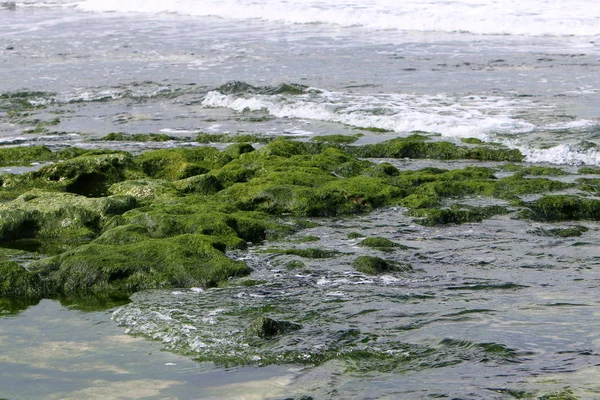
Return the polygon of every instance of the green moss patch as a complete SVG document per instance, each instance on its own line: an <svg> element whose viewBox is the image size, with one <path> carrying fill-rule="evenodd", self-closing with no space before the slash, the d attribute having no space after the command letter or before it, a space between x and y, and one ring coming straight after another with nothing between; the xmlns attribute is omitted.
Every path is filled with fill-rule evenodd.
<svg viewBox="0 0 600 400"><path fill-rule="evenodd" d="M517 150L497 146L493 147L487 146L463 147L447 142L436 142L428 141L427 137L420 135L413 135L406 138L397 138L371 145L367 145L353 148L348 148L351 153L360 157L379 158L410 158L415 159L428 158L445 160L462 159L470 159L494 161L521 161L523 158L522 154Z"/></svg>
<svg viewBox="0 0 600 400"><path fill-rule="evenodd" d="M31 270L39 275L52 288L52 292L67 295L75 295L83 293L131 293L144 289L203 286L217 286L232 276L240 276L248 274L250 270L243 262L235 261L228 258L203 235L187 234L164 239L148 239L131 243L122 243L118 245L93 243L82 246L54 257L35 262L30 265Z"/></svg>
<svg viewBox="0 0 600 400"><path fill-rule="evenodd" d="M316 136L311 139L312 141L322 143L350 144L355 142L363 135L343 135L337 134L339 135L330 135Z"/></svg>
<svg viewBox="0 0 600 400"><path fill-rule="evenodd" d="M530 231L530 233L540 236L557 237L564 237L562 238L571 237L578 237L589 230L587 227L578 225L564 228L556 228L550 229L538 228L534 230Z"/></svg>
<svg viewBox="0 0 600 400"><path fill-rule="evenodd" d="M432 226L452 224L461 224L465 223L478 222L496 215L501 215L510 212L506 207L498 206L473 207L454 205L452 207L440 209L431 208L415 209L410 211L408 215L419 217L416 222L422 225L428 226Z"/></svg>
<svg viewBox="0 0 600 400"><path fill-rule="evenodd" d="M272 248L263 251L269 253L290 255L294 255L306 258L318 259L335 257L341 254L340 252L332 250L326 250L317 248L297 249L286 249Z"/></svg>
<svg viewBox="0 0 600 400"><path fill-rule="evenodd" d="M368 256L359 256L354 261L352 265L357 271L371 275L375 275L396 272L411 272L413 267L408 264L402 264L394 261L382 259L383 258Z"/></svg>
<svg viewBox="0 0 600 400"><path fill-rule="evenodd" d="M583 198L572 195L546 195L535 201L524 203L524 206L528 208L521 213L521 217L541 221L556 221L579 220L600 220L600 200Z"/></svg>
<svg viewBox="0 0 600 400"><path fill-rule="evenodd" d="M409 248L405 246L382 237L371 237L365 239L358 243L358 246L371 248L383 251L390 251L394 249L405 249Z"/></svg>
<svg viewBox="0 0 600 400"><path fill-rule="evenodd" d="M127 134L119 132L114 132L102 137L102 141L123 141L146 142L164 142L173 140L177 140L177 138L164 134L158 134L154 133L146 134Z"/></svg>

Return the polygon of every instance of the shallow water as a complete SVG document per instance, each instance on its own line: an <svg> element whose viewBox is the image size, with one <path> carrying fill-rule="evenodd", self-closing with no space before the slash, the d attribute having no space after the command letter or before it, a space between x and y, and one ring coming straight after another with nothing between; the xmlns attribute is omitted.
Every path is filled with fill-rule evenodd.
<svg viewBox="0 0 600 400"><path fill-rule="evenodd" d="M271 243L229 256L246 260L254 269L248 283L221 289L183 289L137 293L129 304L104 311L85 311L47 299L18 313L0 317L0 398L186 398L278 399L308 395L315 398L510 399L524 391L537 395L570 386L584 399L599 398L600 339L597 332L600 224L591 221L548 224L518 220L511 214L461 226L425 227L415 223L401 208L387 208L365 216L315 221L319 226L301 231L284 243ZM10 101L0 96L0 145L44 144L54 149L69 146L122 149L136 153L152 148L201 145L193 140L197 133L258 133L270 136L293 136L305 140L323 134L363 134L356 144L371 143L424 130L451 142L470 136L520 149L529 163L560 166L572 174L555 179L574 181L578 164L599 165L600 54L597 6L577 1L568 6L531 0L498 13L488 13L493 2L438 2L410 18L412 30L402 30L406 9L383 0L363 2L363 9L344 2L314 2L311 21L299 21L298 2L272 2L252 19L220 12L223 2L174 1L169 10L127 1L97 3L91 0L79 3L24 1L0 7L0 95L30 91L28 110L12 115ZM352 260L365 253L413 265L414 271L374 277L355 272ZM300 324L302 328L278 339L257 339L245 329L260 314ZM360 239L347 239L350 232L385 237L409 247L386 253L357 246ZM322 248L342 252L334 258L312 259L263 252L272 247ZM165 133L173 137L167 142L109 142L98 140L109 133ZM395 160L398 169L463 168L474 162ZM589 228L580 237L564 238L548 235L552 229L575 225ZM291 82L309 87L301 94L272 94L265 88ZM247 82L256 89L228 92L219 87L229 81ZM365 11L379 16L370 23L355 23ZM243 12L257 12L256 2L238 5ZM456 9L467 10L472 19L456 18ZM467 199L468 204L487 205L488 199ZM304 268L287 268L291 261L304 262ZM27 169L8 167L1 170L20 173ZM301 242L308 235L320 238L313 242ZM356 128L386 128L380 133ZM432 27L430 9L438 9ZM212 16L198 14L211 6Z"/></svg>

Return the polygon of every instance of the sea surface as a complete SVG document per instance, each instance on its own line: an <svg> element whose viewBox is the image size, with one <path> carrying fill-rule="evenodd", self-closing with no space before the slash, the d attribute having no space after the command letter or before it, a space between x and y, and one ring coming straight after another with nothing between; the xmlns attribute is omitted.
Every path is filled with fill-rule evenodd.
<svg viewBox="0 0 600 400"><path fill-rule="evenodd" d="M555 178L574 181L580 166L600 166L600 2L585 0L311 0L65 0L0 2L0 107L3 93L33 92L29 116L17 119L0 109L0 146L45 145L57 150L68 146L123 149L136 153L152 148L201 145L193 140L197 132L299 137L300 141L324 134L356 134L356 128L370 128L355 144L373 143L422 131L439 140L481 139L521 150L528 165L557 166L572 174ZM47 300L20 313L0 316L0 399L121 398L180 399L274 399L312 397L316 399L511 399L528 393L535 396L570 386L582 399L600 399L600 249L600 224L588 221L580 223L589 229L579 237L561 238L537 233L574 224L533 223L499 216L480 223L446 227L418 226L398 208L386 208L365 216L329 220L297 234L296 246L335 249L347 255L330 260L304 260L307 268L293 271L281 267L294 257L262 253L260 248L229 256L246 260L255 269L251 276L264 284L208 290L188 289L137 293L129 304L95 312ZM358 231L370 236L384 236L410 248L391 256L413 265L415 272L409 275L370 277L355 272L350 264L357 254L379 255L358 246L347 234ZM274 344L255 348L245 341L241 327L256 309L270 310L274 318L289 320L302 318L303 330ZM364 350L401 358L404 362L367 371L334 357L319 364L306 359L324 354L343 353L351 339ZM165 142L106 142L98 139L110 133L165 133L177 139ZM397 168L462 168L475 163L395 160ZM245 366L214 364L206 354L248 354ZM278 93L274 88L285 83L308 86L303 94ZM307 362L265 362L293 351ZM302 243L307 235L321 238L316 243ZM286 243L266 243L263 247L290 246ZM472 199L478 206L488 200Z"/></svg>

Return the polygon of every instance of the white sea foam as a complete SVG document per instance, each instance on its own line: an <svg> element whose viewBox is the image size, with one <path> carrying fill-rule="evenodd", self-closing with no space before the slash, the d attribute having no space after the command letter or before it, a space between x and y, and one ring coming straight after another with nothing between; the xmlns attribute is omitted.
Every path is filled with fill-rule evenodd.
<svg viewBox="0 0 600 400"><path fill-rule="evenodd" d="M596 147L585 149L575 144L562 144L546 149L538 149L530 147L520 147L519 149L525 157L525 161L532 163L547 163L556 164L579 165L600 165L600 149Z"/></svg>
<svg viewBox="0 0 600 400"><path fill-rule="evenodd" d="M360 0L349 2L342 0L315 0L308 2L301 0L263 0L257 1L235 0L177 0L166 2L159 0L83 0L76 5L80 10L100 12L114 11L121 12L166 13L199 16L213 16L229 19L250 19L299 24L329 24L347 27L358 26L374 29L391 29L425 31L470 32L478 34L545 35L559 36L587 36L600 34L600 3L587 0L558 1L554 0L455 0Z"/></svg>
<svg viewBox="0 0 600 400"><path fill-rule="evenodd" d="M289 118L335 122L353 126L385 129L404 135L417 131L436 133L447 138L459 138L472 137L487 141L499 142L521 151L528 162L539 163L600 165L600 152L593 146L567 144L545 149L536 148L526 141L529 133L554 132L563 130L574 131L592 129L598 125L598 121L583 119L579 120L547 123L538 121L534 123L517 116L532 110L553 112L553 106L534 103L526 99L513 99L500 96L456 96L444 94L435 95L393 94L358 94L311 89L302 95L225 94L217 91L209 92L201 104L206 107L225 107L236 111L253 110L263 110L278 118Z"/></svg>
<svg viewBox="0 0 600 400"><path fill-rule="evenodd" d="M478 96L449 96L441 94L434 96L403 94L362 95L314 90L305 95L297 96L271 95L229 95L214 91L208 93L202 104L207 107L225 107L236 111L251 110L265 110L275 117L282 118L294 118L334 122L361 127L378 128L403 133L422 131L437 133L447 137L476 137L487 140L490 133L522 133L532 131L536 126L525 121L512 118L510 113L520 104L502 97Z"/></svg>

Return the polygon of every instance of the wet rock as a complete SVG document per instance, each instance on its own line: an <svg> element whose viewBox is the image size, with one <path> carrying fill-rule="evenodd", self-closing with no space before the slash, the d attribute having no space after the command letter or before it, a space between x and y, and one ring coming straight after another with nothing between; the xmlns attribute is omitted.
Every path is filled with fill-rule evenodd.
<svg viewBox="0 0 600 400"><path fill-rule="evenodd" d="M137 207L137 203L134 198L127 196L113 196L102 198L90 198L70 193L58 193L35 191L31 191L22 195L13 201L0 205L0 242L29 238L38 238L43 239L58 238L65 242L78 242L83 239L92 239L98 234L104 223L110 217Z"/></svg>
<svg viewBox="0 0 600 400"><path fill-rule="evenodd" d="M135 162L142 172L153 178L172 180L184 179L189 177L206 173L215 168L221 167L229 162L232 158L212 147L164 149L145 152L135 158Z"/></svg>
<svg viewBox="0 0 600 400"><path fill-rule="evenodd" d="M367 238L358 243L358 246L371 248L383 251L390 251L394 249L394 248L399 249L405 249L409 248L405 246L382 237L370 237L372 238Z"/></svg>
<svg viewBox="0 0 600 400"><path fill-rule="evenodd" d="M440 209L430 208L412 210L407 214L409 215L421 218L414 221L425 226L433 226L453 224L459 224L475 222L480 222L495 215L507 214L509 211L506 207L500 206L473 207L454 205L449 208Z"/></svg>
<svg viewBox="0 0 600 400"><path fill-rule="evenodd" d="M211 195L216 193L223 189L223 187L219 179L213 175L207 174L203 174L172 182L174 187L181 193L193 193L207 195Z"/></svg>
<svg viewBox="0 0 600 400"><path fill-rule="evenodd" d="M116 183L108 188L108 193L115 195L126 196L130 196L141 202L148 202L164 195L176 195L174 184L166 180L158 179L138 179L136 180L129 180Z"/></svg>
<svg viewBox="0 0 600 400"><path fill-rule="evenodd" d="M589 220L600 220L600 200L594 199L583 198L573 195L548 195L532 202L524 203L524 206L528 208L521 213L521 218L528 218L541 221Z"/></svg>
<svg viewBox="0 0 600 400"><path fill-rule="evenodd" d="M357 271L367 274L372 275L382 274L392 272L407 272L412 271L412 267L408 264L401 264L394 261L382 259L383 258L368 256L359 256L352 264Z"/></svg>
<svg viewBox="0 0 600 400"><path fill-rule="evenodd" d="M216 286L226 281L229 277L247 275L250 270L243 262L231 260L220 250L214 246L213 239L204 235L180 235L171 238L163 239L149 239L115 245L92 242L56 256L31 263L29 269L41 277L51 289L51 294L73 296L88 293L120 293L129 294L139 290L178 287L207 287Z"/></svg>
<svg viewBox="0 0 600 400"><path fill-rule="evenodd" d="M517 150L499 146L485 146L465 147L457 146L448 142L431 142L426 136L418 135L413 135L405 138L397 138L376 144L357 147L352 148L348 147L348 151L359 157L378 158L411 158L415 159L428 158L445 160L458 159L470 159L496 161L522 161L523 155Z"/></svg>
<svg viewBox="0 0 600 400"><path fill-rule="evenodd" d="M45 166L37 171L32 172L26 175L33 180L33 184L39 183L48 187L73 193L81 194L90 197L99 197L105 195L109 185L126 179L133 166L133 158L130 154L123 152L108 154L86 154L68 160Z"/></svg>
<svg viewBox="0 0 600 400"><path fill-rule="evenodd" d="M254 320L247 331L249 334L263 338L268 338L281 335L301 329L301 325L287 321L279 321L263 316L261 316Z"/></svg>
<svg viewBox="0 0 600 400"><path fill-rule="evenodd" d="M15 262L11 261L0 261L0 298L21 299L40 299L45 293L44 287L39 276L30 272Z"/></svg>

